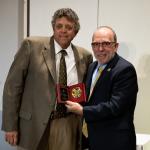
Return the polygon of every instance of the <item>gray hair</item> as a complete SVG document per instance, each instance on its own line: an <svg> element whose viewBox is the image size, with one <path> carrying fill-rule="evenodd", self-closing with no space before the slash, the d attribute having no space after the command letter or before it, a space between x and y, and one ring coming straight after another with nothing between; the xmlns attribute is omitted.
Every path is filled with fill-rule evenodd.
<svg viewBox="0 0 150 150"><path fill-rule="evenodd" d="M62 9L58 9L54 14L52 18L52 19L51 23L53 28L54 28L56 21L56 19L60 18L65 17L69 20L74 22L75 26L74 25L75 31L77 34L80 28L79 18L75 12L76 11L74 11L70 8L60 8Z"/></svg>

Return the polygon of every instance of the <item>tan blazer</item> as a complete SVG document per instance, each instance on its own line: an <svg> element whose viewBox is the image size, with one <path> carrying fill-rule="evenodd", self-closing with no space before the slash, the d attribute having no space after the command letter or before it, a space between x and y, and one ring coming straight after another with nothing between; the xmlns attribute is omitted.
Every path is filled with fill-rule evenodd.
<svg viewBox="0 0 150 150"><path fill-rule="evenodd" d="M56 71L54 41L53 37L50 38L46 37L31 37L24 40L19 50L16 55L9 72L7 78L4 88L3 99L3 113L2 130L7 131L12 131L16 130L19 131L19 145L26 148L30 150L35 150L41 138L48 123L51 111L54 109L56 97L55 93L56 75ZM82 48L72 45L74 53L76 64L78 76L78 81L83 83L83 79L87 71L89 65L92 61L92 56L89 52Z"/></svg>

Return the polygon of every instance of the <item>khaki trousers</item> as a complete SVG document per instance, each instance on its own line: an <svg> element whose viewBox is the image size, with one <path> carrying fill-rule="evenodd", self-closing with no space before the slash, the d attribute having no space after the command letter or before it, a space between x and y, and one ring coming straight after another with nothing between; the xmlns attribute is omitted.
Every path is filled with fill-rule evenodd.
<svg viewBox="0 0 150 150"><path fill-rule="evenodd" d="M62 118L51 120L50 120L48 125L40 142L37 149L35 150L81 150L81 136L82 130L81 125L82 127L81 121L81 117L74 114L71 114L64 118ZM17 150L28 150L21 147L17 147Z"/></svg>
<svg viewBox="0 0 150 150"><path fill-rule="evenodd" d="M50 127L49 144L49 150L81 150L81 118L78 116L74 114L71 114L64 118L56 119L50 121Z"/></svg>

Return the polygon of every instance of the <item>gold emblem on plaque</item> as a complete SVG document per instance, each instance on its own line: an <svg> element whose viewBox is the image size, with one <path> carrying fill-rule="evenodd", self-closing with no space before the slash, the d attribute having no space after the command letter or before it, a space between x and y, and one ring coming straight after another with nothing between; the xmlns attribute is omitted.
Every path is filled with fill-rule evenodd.
<svg viewBox="0 0 150 150"><path fill-rule="evenodd" d="M81 96L82 92L81 88L80 87L76 87L72 89L72 96L75 98L79 98Z"/></svg>

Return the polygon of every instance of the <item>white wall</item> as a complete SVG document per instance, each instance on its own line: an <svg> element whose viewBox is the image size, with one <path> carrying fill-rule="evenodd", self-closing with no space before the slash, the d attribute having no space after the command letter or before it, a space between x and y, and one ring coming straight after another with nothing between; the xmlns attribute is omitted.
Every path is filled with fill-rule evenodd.
<svg viewBox="0 0 150 150"><path fill-rule="evenodd" d="M0 49L0 100L1 102L2 96L2 92L4 81L4 80L6 77L7 71L8 73L8 69L10 66L10 62L11 64L13 56L14 54L15 49L16 51L18 40L18 24L16 24L16 23L18 19L18 12L16 8L16 5L18 5L18 1L16 0L13 1L15 2L10 4L10 0L0 0L0 21L1 19L0 26L0 42L1 40ZM1 107L1 103L0 102L0 107Z"/></svg>
<svg viewBox="0 0 150 150"><path fill-rule="evenodd" d="M2 95L3 87L8 71L13 60L15 54L21 41L23 38L23 0L0 0L0 129L1 127L1 119L2 101ZM4 139L4 133L0 131L0 150L14 150L14 148L7 144Z"/></svg>
<svg viewBox="0 0 150 150"><path fill-rule="evenodd" d="M16 52L21 41L23 37L23 16L22 18L23 12L23 0L0 0L0 111L2 107L2 95L3 87L8 70Z"/></svg>

